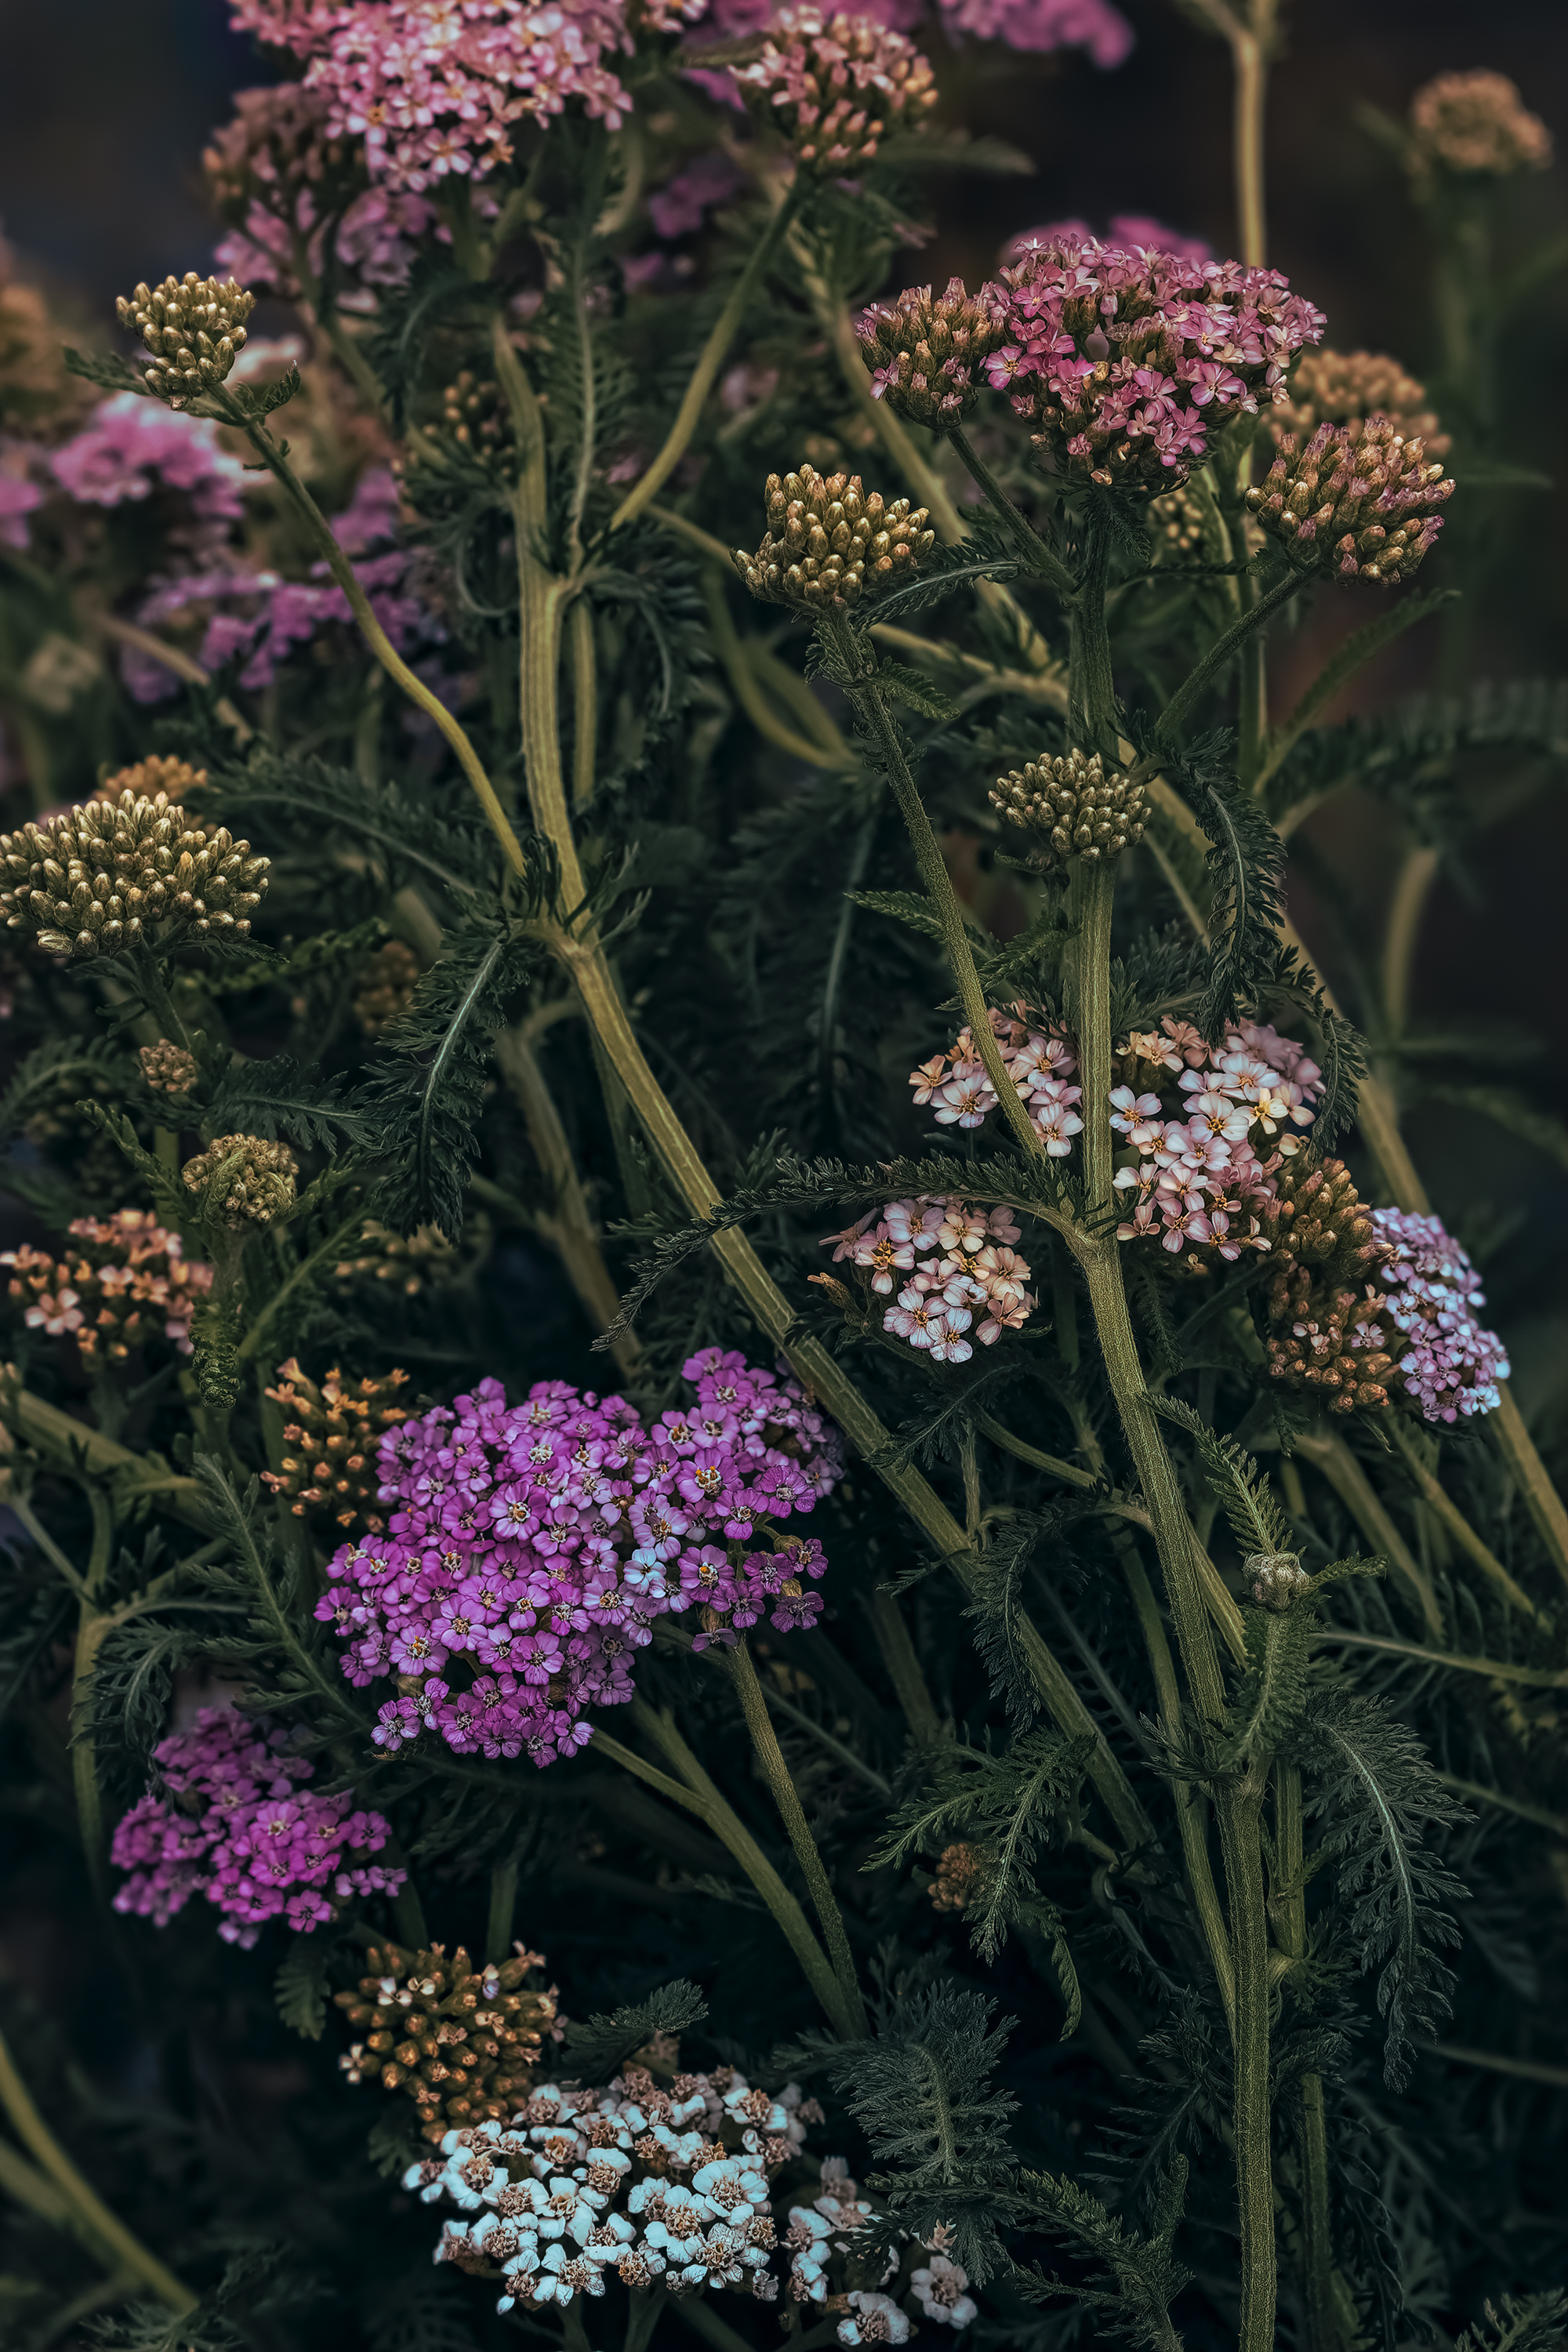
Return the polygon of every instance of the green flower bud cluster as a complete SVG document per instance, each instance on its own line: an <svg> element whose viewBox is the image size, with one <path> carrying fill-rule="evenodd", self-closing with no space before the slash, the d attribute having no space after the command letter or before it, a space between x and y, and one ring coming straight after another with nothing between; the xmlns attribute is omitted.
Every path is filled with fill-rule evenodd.
<svg viewBox="0 0 1568 2352"><path fill-rule="evenodd" d="M765 498L769 529L755 556L733 550L733 562L752 595L812 612L857 606L881 590L915 578L921 559L935 542L925 508L912 509L907 497L886 504L879 493L865 495L859 476L820 476L804 462L798 473L768 477Z"/></svg>
<svg viewBox="0 0 1568 2352"><path fill-rule="evenodd" d="M988 796L1006 820L1042 836L1047 864L1057 857L1079 857L1091 862L1116 856L1142 836L1148 812L1143 787L1115 769L1107 773L1100 753L1088 758L1077 748L1061 757L1045 756L1001 777Z"/></svg>
<svg viewBox="0 0 1568 2352"><path fill-rule="evenodd" d="M1455 487L1440 461L1429 460L1422 438L1405 439L1386 415L1370 416L1359 430L1326 423L1320 425L1303 446L1288 434L1263 484L1247 490L1245 504L1266 531L1286 542L1296 560L1333 568L1339 577L1394 584L1412 575L1442 528L1438 511Z"/></svg>
<svg viewBox="0 0 1568 2352"><path fill-rule="evenodd" d="M222 282L188 272L178 281L171 274L156 289L139 282L131 298L118 298L116 308L121 325L139 332L154 363L142 372L149 391L178 410L226 378L247 341L245 323L254 307L255 297L230 278Z"/></svg>
<svg viewBox="0 0 1568 2352"><path fill-rule="evenodd" d="M187 1190L200 1198L200 1206L210 1216L219 1217L230 1232L240 1232L247 1226L264 1227L287 1212L295 1201L299 1162L286 1144L240 1133L217 1138L208 1149L186 1162L181 1173Z"/></svg>
<svg viewBox="0 0 1568 2352"><path fill-rule="evenodd" d="M188 930L202 938L216 932L240 937L249 931L249 913L265 891L268 860L251 856L248 841L235 842L226 829L195 825L162 792L151 798L126 789L116 801L93 801L0 838L0 908L11 930L30 933L46 951L85 958Z"/></svg>

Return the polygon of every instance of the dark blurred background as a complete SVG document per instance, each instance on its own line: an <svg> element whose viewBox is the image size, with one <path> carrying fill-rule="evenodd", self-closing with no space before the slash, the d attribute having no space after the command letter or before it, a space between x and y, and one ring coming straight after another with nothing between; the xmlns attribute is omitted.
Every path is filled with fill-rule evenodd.
<svg viewBox="0 0 1568 2352"><path fill-rule="evenodd" d="M1434 73L1486 67L1509 74L1556 136L1557 168L1508 184L1500 205L1504 261L1563 235L1568 216L1568 7L1560 0L1316 0L1286 11L1286 49L1274 72L1268 127L1270 258L1327 313L1331 345L1393 352L1418 376L1433 367L1429 245L1397 163L1357 120L1367 101L1395 117ZM0 9L0 224L26 266L79 305L84 331L107 341L110 299L139 278L207 265L215 236L196 191L199 152L235 89L265 79L250 43L230 33L220 0L6 0ZM907 263L909 278L987 275L1008 235L1070 215L1102 231L1112 214L1147 214L1228 252L1233 247L1228 58L1169 0L1121 0L1138 38L1128 62L1106 74L1072 50L1045 58L931 42L952 114L1013 142L1035 161L1035 176L945 176L933 186L942 233ZM1521 806L1493 819L1483 772L1475 838L1437 884L1423 929L1415 1000L1429 1024L1500 1018L1537 1032L1546 1051L1524 1082L1557 1117L1568 1104L1568 961L1563 906L1568 824L1559 764ZM1489 493L1495 558L1464 611L1469 676L1562 676L1568 633L1568 467L1562 461L1568 373L1568 276L1560 270L1514 323L1500 377L1507 458L1553 478L1554 489ZM1568 1183L1563 1158L1452 1109L1413 1112L1409 1133L1440 1208L1470 1241L1500 1243L1487 1274L1494 1308L1528 1386L1551 1380L1561 1352L1549 1312L1568 1260ZM1376 935L1401 846L1396 826L1369 802L1344 796L1308 829L1343 885L1338 919L1297 879L1292 909L1337 985L1352 978L1356 950ZM1454 631L1427 620L1366 671L1335 716L1458 687ZM1272 694L1283 706L1335 636L1369 616L1358 599L1329 595L1300 638L1279 651ZM1510 805L1519 778L1500 770L1494 806ZM1421 584L1448 583L1441 549ZM1518 1073L1468 1069L1470 1083Z"/></svg>

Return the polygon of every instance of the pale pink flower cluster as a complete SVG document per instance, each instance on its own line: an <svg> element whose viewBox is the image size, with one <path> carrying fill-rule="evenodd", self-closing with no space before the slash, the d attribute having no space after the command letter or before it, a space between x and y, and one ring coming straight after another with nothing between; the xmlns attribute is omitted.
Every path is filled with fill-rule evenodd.
<svg viewBox="0 0 1568 2352"><path fill-rule="evenodd" d="M1004 1328L1020 1328L1037 1302L1027 1287L1032 1269L1012 1246L1022 1237L1009 1210L973 1208L953 1196L930 1195L895 1201L869 1213L845 1231L824 1237L821 1246L834 1245L834 1264L847 1262L868 1272L872 1294L893 1299L883 1314L883 1329L930 1354L933 1362L963 1362L973 1355L969 1332L984 1346L993 1345Z"/></svg>
<svg viewBox="0 0 1568 2352"><path fill-rule="evenodd" d="M1129 1212L1117 1234L1123 1242L1158 1235L1164 1249L1178 1254L1188 1242L1212 1246L1226 1260L1235 1260L1244 1247L1268 1250L1258 1205L1276 1193L1279 1169L1302 1146L1300 1130L1312 1126L1322 1075L1300 1044L1281 1037L1272 1027L1245 1021L1228 1032L1222 1046L1210 1047L1192 1025L1165 1017L1158 1033L1136 1033L1118 1050L1157 1071L1154 1086L1168 1090L1172 1076L1180 1100L1172 1117L1160 1092L1122 1084L1110 1092L1111 1127L1139 1155L1138 1162L1119 1169L1113 1181Z"/></svg>
<svg viewBox="0 0 1568 2352"><path fill-rule="evenodd" d="M1005 1066L1043 1139L1047 1157L1064 1158L1070 1152L1072 1138L1081 1132L1081 1088L1069 1083L1078 1066L1075 1053L1059 1030L1033 1028L1021 1003L1005 1008L990 1007L989 1018ZM935 1055L909 1075L916 1106L932 1105L937 1123L969 1129L979 1127L998 1100L969 1028L963 1029L951 1050Z"/></svg>
<svg viewBox="0 0 1568 2352"><path fill-rule="evenodd" d="M363 138L367 169L374 180L419 193L450 175L475 178L511 161L511 127L521 116L553 117L574 98L615 129L630 112L626 91L604 58L633 47L626 7L614 0L566 0L566 5L520 5L520 0L233 0L234 25L306 60L304 84L326 99L328 137ZM662 32L700 13L700 0L641 0L638 26Z"/></svg>

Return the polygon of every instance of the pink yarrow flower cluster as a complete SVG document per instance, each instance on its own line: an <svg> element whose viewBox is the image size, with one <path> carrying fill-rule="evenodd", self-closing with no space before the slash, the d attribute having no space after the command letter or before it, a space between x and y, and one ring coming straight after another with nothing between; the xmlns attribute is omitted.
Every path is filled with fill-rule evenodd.
<svg viewBox="0 0 1568 2352"><path fill-rule="evenodd" d="M1212 1246L1222 1258L1234 1261L1246 1247L1267 1251L1271 1244L1261 1230L1258 1205L1275 1195L1279 1169L1301 1148L1302 1133L1313 1124L1323 1075L1301 1045L1263 1024L1242 1021L1217 1048L1207 1045L1192 1025L1165 1017L1158 1033L1135 1033L1118 1050L1135 1071L1152 1070L1152 1083L1142 1089L1125 1082L1110 1091L1111 1128L1139 1157L1118 1170L1113 1181L1128 1213L1117 1232L1121 1242L1158 1236L1163 1248L1177 1254L1189 1243Z"/></svg>
<svg viewBox="0 0 1568 2352"><path fill-rule="evenodd" d="M989 1019L1005 1066L1040 1133L1048 1157L1066 1158L1083 1124L1078 1110L1082 1090L1069 1082L1077 1070L1076 1054L1059 1030L1031 1025L1022 1003L1005 1008L990 1007ZM909 1075L917 1107L931 1106L937 1124L966 1129L979 1127L998 1099L967 1025L948 1052L935 1055Z"/></svg>
<svg viewBox="0 0 1568 2352"><path fill-rule="evenodd" d="M645 1426L630 1402L546 1381L512 1408L497 1381L385 1433L379 1444L387 1534L338 1550L317 1612L343 1640L342 1672L358 1686L396 1675L403 1695L382 1705L374 1742L393 1750L428 1728L458 1753L529 1757L540 1767L576 1750L592 1736L584 1709L631 1699L633 1660L660 1614L700 1611L697 1647L732 1640L763 1616L781 1633L812 1624L823 1603L802 1585L824 1573L823 1546L773 1524L810 1511L842 1475L837 1438L797 1385L714 1348L688 1360L697 1401Z"/></svg>
<svg viewBox="0 0 1568 2352"><path fill-rule="evenodd" d="M589 113L617 128L630 110L626 89L605 58L633 47L626 7L612 0L552 0L549 5L523 5L518 0L233 0L233 23L306 61L304 85L325 99L327 135L363 138L369 175L390 186L421 193L448 177L476 179L512 160L511 128L522 117L550 118L578 99ZM700 13L700 0L642 0L636 22L651 30L667 31Z"/></svg>
<svg viewBox="0 0 1568 2352"><path fill-rule="evenodd" d="M1373 1226L1393 1253L1378 1270L1389 1296L1379 1303L1379 1312L1405 1335L1406 1345L1389 1378L1402 1380L1428 1422L1449 1424L1497 1408L1501 1402L1499 1382L1510 1375L1509 1360L1500 1338L1481 1324L1473 1310L1486 1302L1471 1261L1437 1218L1386 1207L1372 1212Z"/></svg>
<svg viewBox="0 0 1568 2352"><path fill-rule="evenodd" d="M1209 434L1234 416L1286 401L1286 373L1294 352L1320 340L1326 320L1276 272L1068 235L1026 246L1019 261L982 291L1007 338L985 362L993 386L1009 393L1016 413L1035 424L1037 446L1068 478L1105 487L1126 482L1152 491L1172 488L1207 457Z"/></svg>
<svg viewBox="0 0 1568 2352"><path fill-rule="evenodd" d="M240 518L246 477L243 466L218 446L218 428L211 420L174 415L163 403L129 392L113 395L98 404L87 425L50 457L49 466L58 484L78 502L109 508L145 499L161 488L187 493L198 523L226 523Z"/></svg>
<svg viewBox="0 0 1568 2352"><path fill-rule="evenodd" d="M222 1912L218 1932L225 1940L249 1948L267 1921L282 1915L295 1931L312 1932L353 1895L398 1891L404 1871L350 1858L377 1853L386 1843L389 1826L379 1813L354 1809L351 1792L327 1795L300 1787L314 1775L309 1759L289 1752L291 1732L223 1706L201 1711L191 1729L165 1738L153 1752L168 1794L148 1793L121 1819L112 1842L111 1860L131 1874L114 1896L114 1908L165 1925L197 1893Z"/></svg>
<svg viewBox="0 0 1568 2352"><path fill-rule="evenodd" d="M953 1197L938 1195L898 1200L870 1213L845 1231L825 1237L821 1246L834 1245L834 1264L847 1263L868 1274L872 1295L892 1297L883 1315L883 1328L939 1362L964 1362L973 1354L970 1333L983 1345L994 1345L1004 1328L1020 1328L1038 1301L1028 1289L1032 1268L1015 1249L1021 1232L1005 1207L974 1208Z"/></svg>

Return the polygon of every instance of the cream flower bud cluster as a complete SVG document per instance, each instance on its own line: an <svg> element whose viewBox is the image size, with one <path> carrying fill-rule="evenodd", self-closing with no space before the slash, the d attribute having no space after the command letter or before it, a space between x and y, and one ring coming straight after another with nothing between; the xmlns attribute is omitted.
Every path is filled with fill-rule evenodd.
<svg viewBox="0 0 1568 2352"><path fill-rule="evenodd" d="M248 841L234 841L226 830L193 824L162 792L150 799L127 788L115 802L92 801L0 838L0 909L12 931L30 932L44 950L86 958L189 930L200 939L216 931L242 937L267 886L268 859L251 856Z"/></svg>
<svg viewBox="0 0 1568 2352"><path fill-rule="evenodd" d="M859 476L820 477L808 463L794 474L768 477L765 494L768 530L755 556L735 550L732 558L750 592L760 599L813 611L853 607L882 588L914 579L921 559L935 543L926 508L912 509L907 497L886 503L879 493L865 495Z"/></svg>
<svg viewBox="0 0 1568 2352"><path fill-rule="evenodd" d="M150 392L177 409L226 379L247 339L245 322L254 307L255 297L232 279L200 278L193 270L177 280L171 274L155 289L139 282L131 298L118 298L116 308L121 325L139 332L153 363L142 372Z"/></svg>
<svg viewBox="0 0 1568 2352"><path fill-rule="evenodd" d="M1006 820L1034 835L1047 861L1077 857L1091 863L1112 858L1142 837L1147 815L1144 788L1113 768L1108 774L1099 752L1088 758L1075 748L1061 757L1043 756L997 780L988 797Z"/></svg>

